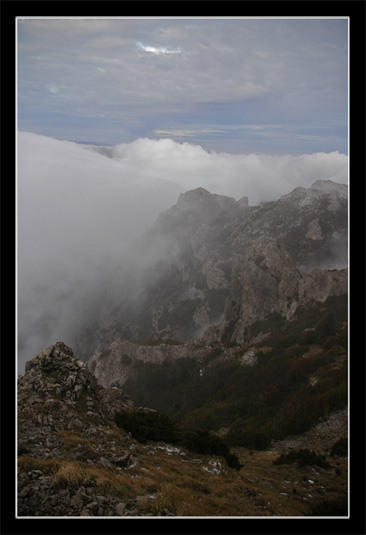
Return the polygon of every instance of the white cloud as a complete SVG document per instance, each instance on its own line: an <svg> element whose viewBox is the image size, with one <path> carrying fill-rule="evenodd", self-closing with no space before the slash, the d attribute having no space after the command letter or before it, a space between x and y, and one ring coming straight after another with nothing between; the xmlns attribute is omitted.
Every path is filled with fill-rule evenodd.
<svg viewBox="0 0 366 535"><path fill-rule="evenodd" d="M309 187L316 179L329 179L345 184L348 179L348 157L337 152L300 155L270 155L261 153L251 154L232 154L220 152L208 152L200 146L186 142L178 143L169 138L156 140L141 138L131 143L117 145L111 149L110 154L116 160L132 165L146 176L158 176L174 180L185 190L201 186L206 188L212 192L232 196L238 199L244 195L248 196L251 204L255 205L263 201L274 200L298 186ZM189 135L195 131L183 131L180 135Z"/></svg>
<svg viewBox="0 0 366 535"><path fill-rule="evenodd" d="M47 85L47 89L52 93L54 94L59 92L59 87L52 85Z"/></svg>
<svg viewBox="0 0 366 535"><path fill-rule="evenodd" d="M143 45L140 41L135 44L140 48L146 52L152 53L156 55L175 54L180 54L181 52L180 48L168 48L164 46L160 46L154 47L156 46Z"/></svg>

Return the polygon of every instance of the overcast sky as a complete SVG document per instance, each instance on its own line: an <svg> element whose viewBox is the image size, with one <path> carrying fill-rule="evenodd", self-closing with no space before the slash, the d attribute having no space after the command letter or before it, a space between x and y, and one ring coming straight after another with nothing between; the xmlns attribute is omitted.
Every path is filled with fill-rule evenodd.
<svg viewBox="0 0 366 535"><path fill-rule="evenodd" d="M18 19L18 129L61 139L115 145L146 137L152 139L170 138L178 142L187 141L207 149L232 152L295 153L333 152L348 153L348 19L300 19L178 18L46 19Z"/></svg>

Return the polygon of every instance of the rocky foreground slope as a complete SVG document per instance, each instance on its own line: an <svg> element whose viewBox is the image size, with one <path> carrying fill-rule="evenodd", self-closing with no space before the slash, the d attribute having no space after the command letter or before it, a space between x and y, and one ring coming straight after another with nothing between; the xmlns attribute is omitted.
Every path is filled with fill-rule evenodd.
<svg viewBox="0 0 366 535"><path fill-rule="evenodd" d="M99 385L84 363L74 356L71 349L61 342L49 347L27 363L25 373L18 380L18 516L176 516L180 505L168 498L179 480L178 470L188 480L185 486L200 487L207 476L224 474L229 481L233 472L222 458L194 455L177 447L161 443L140 444L115 423L115 414L121 411L131 411L135 405L119 388L105 389ZM190 506L183 499L179 510L188 512Z"/></svg>
<svg viewBox="0 0 366 535"><path fill-rule="evenodd" d="M243 448L237 451L243 465L240 470L231 469L221 457L195 454L183 448L155 442L140 444L114 423L115 411L132 410L134 403L119 389L103 389L81 361L74 356L70 348L61 342L51 346L27 363L26 372L18 380L18 517L49 517L66 516L87 517L170 516L266 516L347 514L346 482L347 460L339 457L331 459L326 465L302 466L273 464L280 451L286 450L286 445L263 452L251 452ZM340 434L337 428L334 439Z"/></svg>

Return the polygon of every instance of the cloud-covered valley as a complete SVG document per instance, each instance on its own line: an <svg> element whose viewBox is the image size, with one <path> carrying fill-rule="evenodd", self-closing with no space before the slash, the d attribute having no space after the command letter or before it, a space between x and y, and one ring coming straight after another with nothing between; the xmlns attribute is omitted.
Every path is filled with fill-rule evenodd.
<svg viewBox="0 0 366 535"><path fill-rule="evenodd" d="M84 145L54 139L27 132L18 132L17 156L17 259L18 277L17 292L19 373L23 373L25 362L52 343L61 340L72 347L80 329L97 315L100 302L122 286L124 270L134 246L145 231L153 224L160 213L175 204L180 193L202 186L213 193L231 196L237 199L248 195L250 205L277 199L298 186L308 187L318 179L329 179L339 183L348 183L348 157L338 152L297 155L235 154L205 151L201 146L164 139L139 138L132 142L107 147Z"/></svg>

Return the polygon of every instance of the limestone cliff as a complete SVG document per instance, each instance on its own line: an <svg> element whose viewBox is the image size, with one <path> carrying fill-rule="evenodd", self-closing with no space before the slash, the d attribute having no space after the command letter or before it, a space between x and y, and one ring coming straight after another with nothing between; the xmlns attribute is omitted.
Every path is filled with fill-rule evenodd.
<svg viewBox="0 0 366 535"><path fill-rule="evenodd" d="M201 188L182 194L172 208L161 214L143 242L136 248L133 266L134 278L121 277L121 286L134 288L132 299L124 298L111 305L107 299L100 309L100 322L80 338L81 354L87 359L91 354L101 352L117 339L141 342L151 339L172 339L183 342L204 336L210 344L214 339L243 343L246 326L276 311L291 320L297 307L313 300L322 302L327 296L345 294L348 288L347 277L348 198L346 185L319 180L309 188L297 188L278 200L251 207L246 198L238 201L232 198L213 194Z"/></svg>

